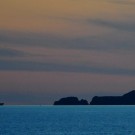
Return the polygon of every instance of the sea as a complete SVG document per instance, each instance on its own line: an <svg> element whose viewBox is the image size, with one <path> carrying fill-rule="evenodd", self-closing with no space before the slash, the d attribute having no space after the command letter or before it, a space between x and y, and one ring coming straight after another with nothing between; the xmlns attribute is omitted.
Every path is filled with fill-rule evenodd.
<svg viewBox="0 0 135 135"><path fill-rule="evenodd" d="M135 135L135 106L46 106L42 105L38 106L28 106L30 105L24 106L8 106L4 105L6 106L0 106L0 135Z"/></svg>

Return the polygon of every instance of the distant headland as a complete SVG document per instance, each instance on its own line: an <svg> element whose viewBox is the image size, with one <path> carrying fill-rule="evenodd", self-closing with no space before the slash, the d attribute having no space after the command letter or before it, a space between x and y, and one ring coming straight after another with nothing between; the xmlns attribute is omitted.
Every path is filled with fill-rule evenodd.
<svg viewBox="0 0 135 135"><path fill-rule="evenodd" d="M54 105L131 105L135 105L135 90L133 90L121 96L104 96L98 97L100 96L95 96L93 97L91 102L89 103L91 104L89 104L87 100L82 99L80 100L76 97L68 97L62 98L59 100L54 102Z"/></svg>
<svg viewBox="0 0 135 135"><path fill-rule="evenodd" d="M0 103L0 106L4 105L4 103Z"/></svg>
<svg viewBox="0 0 135 135"><path fill-rule="evenodd" d="M93 97L92 102L91 100L90 105L135 105L135 90L134 90L130 91L130 92L125 94L121 96L105 96L99 97L97 96Z"/></svg>

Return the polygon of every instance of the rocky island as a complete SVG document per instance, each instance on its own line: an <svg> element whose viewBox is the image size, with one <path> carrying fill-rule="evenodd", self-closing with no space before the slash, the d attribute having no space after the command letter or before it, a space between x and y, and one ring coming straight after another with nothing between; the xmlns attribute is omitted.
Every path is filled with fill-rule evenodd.
<svg viewBox="0 0 135 135"><path fill-rule="evenodd" d="M0 103L0 106L4 105L4 103Z"/></svg>
<svg viewBox="0 0 135 135"><path fill-rule="evenodd" d="M91 104L89 104L87 100L82 99L80 100L76 97L70 97L62 98L59 100L54 102L54 105L131 105L135 105L135 90L133 90L121 96L97 96L93 97L91 102L89 103Z"/></svg>
<svg viewBox="0 0 135 135"><path fill-rule="evenodd" d="M76 97L65 97L67 98L62 98L59 100L54 102L54 105L88 105L88 101L83 99L80 100Z"/></svg>

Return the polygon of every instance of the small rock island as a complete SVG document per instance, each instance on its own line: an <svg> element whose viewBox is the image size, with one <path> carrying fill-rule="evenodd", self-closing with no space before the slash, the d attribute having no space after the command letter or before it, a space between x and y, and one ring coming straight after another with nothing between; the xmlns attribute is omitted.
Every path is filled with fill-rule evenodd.
<svg viewBox="0 0 135 135"><path fill-rule="evenodd" d="M4 105L4 103L0 103L0 106Z"/></svg>
<svg viewBox="0 0 135 135"><path fill-rule="evenodd" d="M54 102L54 105L88 105L88 101L83 99L80 100L76 97L65 97L67 98L62 98L59 100Z"/></svg>
<svg viewBox="0 0 135 135"><path fill-rule="evenodd" d="M82 99L80 100L76 97L70 97L62 98L59 100L54 102L54 105L131 105L135 105L135 90L133 90L121 96L95 96L93 97L91 102L89 103L91 104L89 104L87 100Z"/></svg>

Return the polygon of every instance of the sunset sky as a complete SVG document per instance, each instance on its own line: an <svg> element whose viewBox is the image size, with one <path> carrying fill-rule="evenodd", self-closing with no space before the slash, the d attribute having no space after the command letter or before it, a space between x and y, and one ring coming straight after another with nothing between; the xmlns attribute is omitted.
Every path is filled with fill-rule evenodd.
<svg viewBox="0 0 135 135"><path fill-rule="evenodd" d="M84 98L90 101L92 97L96 95L100 96L105 95L120 95L133 89L135 89L135 15L135 0L1 0L0 3L0 102L5 102L5 104L52 104L54 100L56 100L62 97L72 96L76 96L80 98Z"/></svg>

